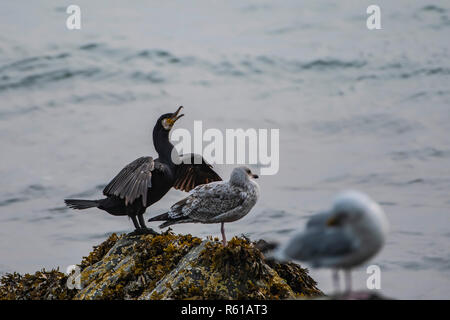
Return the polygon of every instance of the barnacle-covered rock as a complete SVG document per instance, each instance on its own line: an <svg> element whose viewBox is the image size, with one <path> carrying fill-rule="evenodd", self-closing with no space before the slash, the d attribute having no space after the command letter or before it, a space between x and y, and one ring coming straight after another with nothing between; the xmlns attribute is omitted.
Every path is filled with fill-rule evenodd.
<svg viewBox="0 0 450 320"><path fill-rule="evenodd" d="M308 276L308 271L293 263L281 264L266 260L256 244L245 238L233 238L225 248L217 239L204 240L190 235L176 235L169 231L158 235L112 235L105 241L94 249L79 265L81 269L80 279L81 289L69 290L66 285L68 276L56 270L48 272L41 271L33 275L6 274L0 281L0 299L220 299L293 299L299 297L314 297L324 295L316 286L316 282Z"/></svg>

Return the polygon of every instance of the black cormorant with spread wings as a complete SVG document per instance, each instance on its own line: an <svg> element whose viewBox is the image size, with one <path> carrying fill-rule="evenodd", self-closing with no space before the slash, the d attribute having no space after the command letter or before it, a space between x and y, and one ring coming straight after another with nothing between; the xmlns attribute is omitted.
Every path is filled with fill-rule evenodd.
<svg viewBox="0 0 450 320"><path fill-rule="evenodd" d="M155 159L149 156L140 157L123 168L111 182L104 188L103 193L107 198L96 200L89 200L69 199L65 200L66 205L74 209L84 209L96 207L116 216L129 216L132 220L135 227L135 234L154 233L152 229L146 227L143 216L147 207L158 201L173 187L178 190L189 191L199 185L223 180L200 155L190 154L178 156L174 147L169 140L169 132L177 120L184 115L180 115L181 105L176 112L162 115L158 120L153 130L153 143L159 157ZM178 163L173 163L172 152L175 156Z"/></svg>

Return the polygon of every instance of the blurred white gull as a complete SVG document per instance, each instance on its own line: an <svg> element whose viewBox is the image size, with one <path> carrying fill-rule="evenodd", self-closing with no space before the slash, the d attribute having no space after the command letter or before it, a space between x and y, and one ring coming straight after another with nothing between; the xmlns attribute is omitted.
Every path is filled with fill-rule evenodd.
<svg viewBox="0 0 450 320"><path fill-rule="evenodd" d="M259 189L258 184L253 180L259 177L252 173L250 169L246 167L236 167L232 172L229 181L219 181L198 186L191 191L189 196L174 204L168 212L149 219L148 221L167 221L159 226L162 228L175 224L184 223L221 223L221 229L223 245L226 246L226 238L224 230L224 223L238 220L247 215L255 204L259 196Z"/></svg>
<svg viewBox="0 0 450 320"><path fill-rule="evenodd" d="M338 270L341 269L345 271L347 286L347 292L351 292L351 269L364 263L380 251L384 244L388 229L388 221L381 207L366 195L357 191L347 191L337 196L330 211L317 214L308 221L305 230L295 235L275 252L274 258L284 261L289 260L295 260L304 262L316 268L333 268L333 277L335 288L339 292L339 285Z"/></svg>

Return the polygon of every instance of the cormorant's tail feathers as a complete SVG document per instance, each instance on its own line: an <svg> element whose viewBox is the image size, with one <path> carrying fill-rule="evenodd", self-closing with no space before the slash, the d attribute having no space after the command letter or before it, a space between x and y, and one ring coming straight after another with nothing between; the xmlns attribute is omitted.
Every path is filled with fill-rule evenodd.
<svg viewBox="0 0 450 320"><path fill-rule="evenodd" d="M99 200L91 200L71 199L65 199L65 204L69 207L73 209L77 209L81 210L94 207L98 207L99 203Z"/></svg>

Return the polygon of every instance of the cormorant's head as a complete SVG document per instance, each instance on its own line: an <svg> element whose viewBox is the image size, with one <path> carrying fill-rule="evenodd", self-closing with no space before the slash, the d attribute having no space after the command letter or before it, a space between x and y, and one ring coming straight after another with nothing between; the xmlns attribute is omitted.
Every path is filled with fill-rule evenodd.
<svg viewBox="0 0 450 320"><path fill-rule="evenodd" d="M181 109L184 107L180 106L175 113L168 113L161 116L158 120L157 125L160 124L163 128L164 129L168 131L171 130L171 129L176 121L183 116L185 115L183 114L179 114Z"/></svg>

